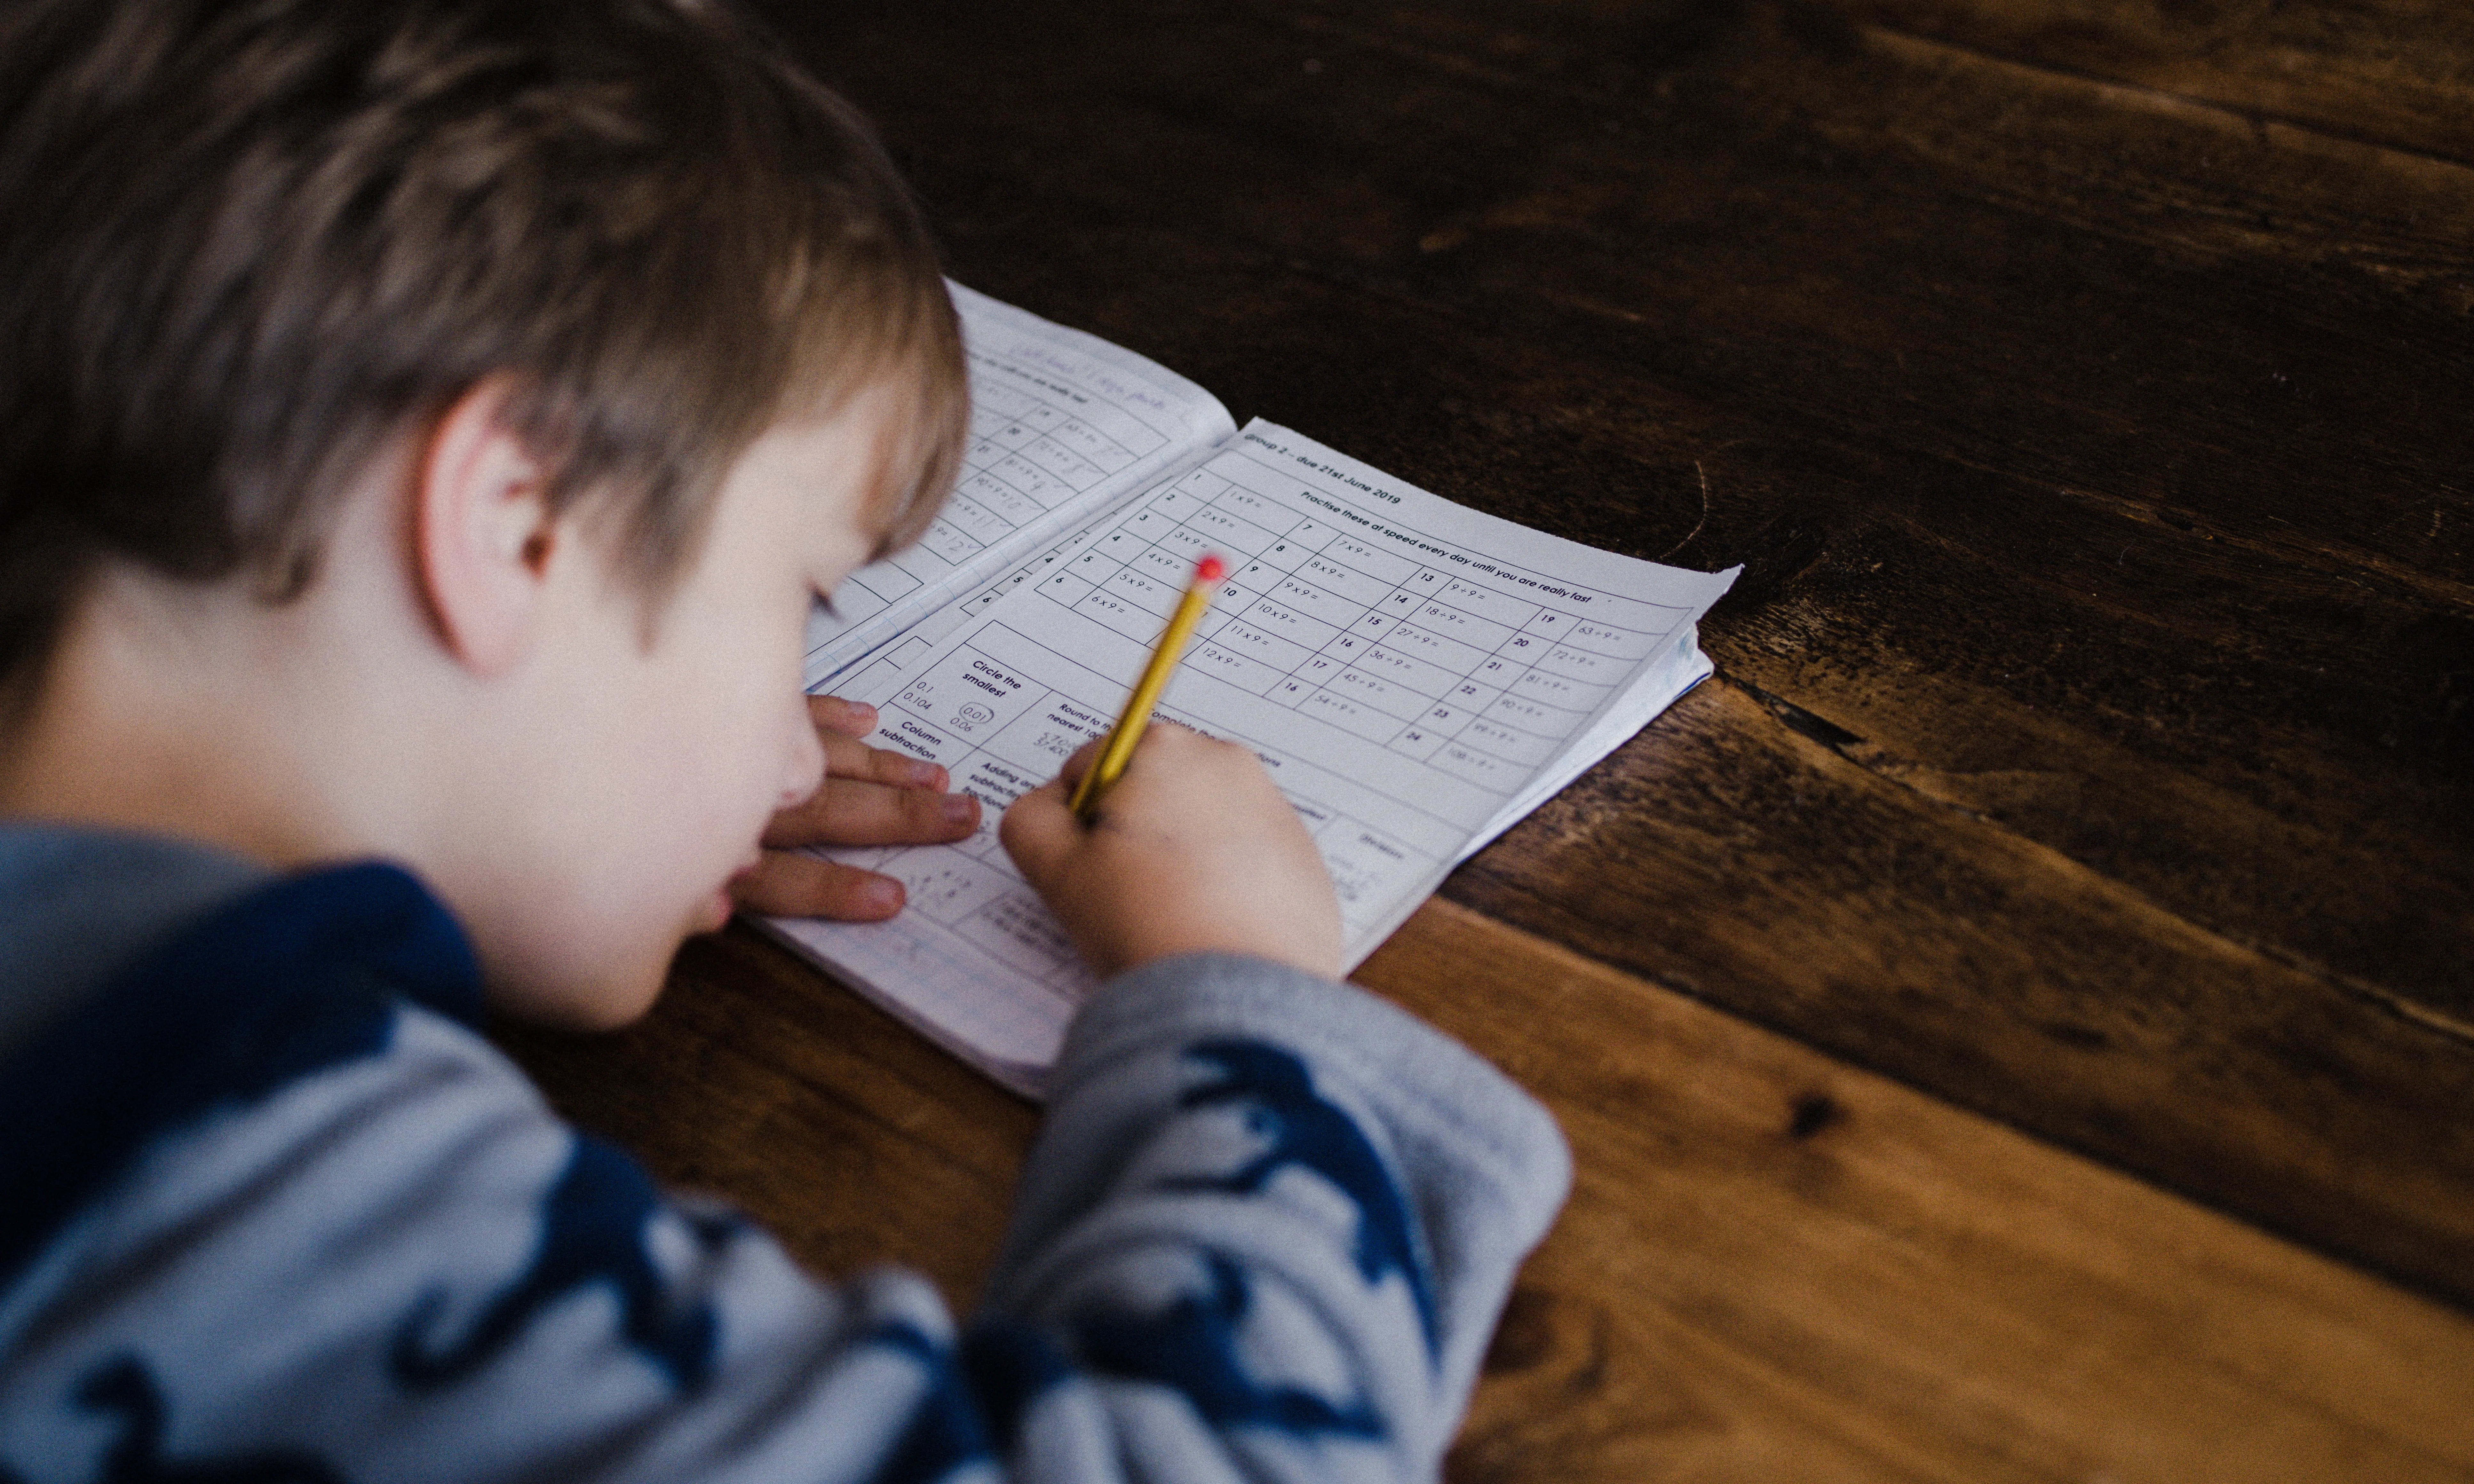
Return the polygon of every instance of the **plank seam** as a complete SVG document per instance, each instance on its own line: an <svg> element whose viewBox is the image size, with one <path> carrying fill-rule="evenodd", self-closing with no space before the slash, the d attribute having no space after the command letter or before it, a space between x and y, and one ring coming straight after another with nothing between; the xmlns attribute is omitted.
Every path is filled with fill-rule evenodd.
<svg viewBox="0 0 2474 1484"><path fill-rule="evenodd" d="M2184 1184L2168 1173L2090 1137L2033 1123L2017 1112L1908 1075L1853 1046L1835 1045L1810 1028L1724 1000L1686 978L1610 959L1583 947L1563 943L1480 908L1438 893L1420 911L1442 906L1579 961L1670 994L1852 1070L2095 1167L2402 1292L2453 1310L2463 1310L2464 1300L2430 1274L2282 1217L2269 1206L2246 1207L2229 1193ZM2381 1007L2437 1034L2440 1030L2400 1005ZM1532 889L1499 877L1496 884L1533 901L1545 902ZM2191 924L2189 929L2248 953L2236 941ZM2127 892L2134 889L2106 876L2108 882Z"/></svg>
<svg viewBox="0 0 2474 1484"><path fill-rule="evenodd" d="M2252 941L2208 925L2037 839L2008 828L1987 814L1934 795L1848 751L1866 740L1784 697L1717 669L1712 678L1750 698L1779 724L1820 746L1843 762L1939 810L1955 815L2054 856L2102 879L2111 888L2135 896L2145 906L2195 935L2320 981L2342 997L2358 1000L2420 1030L2463 1046L2474 1047L2474 1023L2423 1004L2408 995L2351 976L2270 943Z"/></svg>
<svg viewBox="0 0 2474 1484"><path fill-rule="evenodd" d="M2429 573L2355 547L2326 541L2313 546L2228 532L2209 518L2182 508L2063 483L1969 458L1953 450L1930 450L1902 441L1893 446L1997 478L2015 481L2144 524L2161 525L2201 543L2219 545L2328 576L2361 582L2371 580L2393 585L2395 596L2474 614L2474 585Z"/></svg>
<svg viewBox="0 0 2474 1484"><path fill-rule="evenodd" d="M1890 450L2050 493L2172 531L2195 542L2226 546L2341 579L2385 581L2411 598L2474 614L2474 585L2427 572L2359 547L2328 542L2314 546L2226 532L2213 520L2176 507L2076 486L1971 457L1956 448L1872 428L1792 402L1780 402L1746 388L1710 380L1672 366L1657 366L1623 356L1626 363L1650 382L1701 395L1714 403L1789 419L1828 441ZM1557 343L1551 331L1474 303L1432 295L1408 282L1343 262L1316 260L1249 243L1241 251L1304 278L1498 333ZM1542 301L1565 315L1599 321L1609 312L1602 306L1567 300ZM1669 559L1700 532L1697 524L1692 535L1659 557ZM2442 484L2440 491L2462 499L2460 491Z"/></svg>
<svg viewBox="0 0 2474 1484"><path fill-rule="evenodd" d="M2343 995L2358 999L2412 1026L2474 1048L2474 1023L2421 1003L2403 993L2362 980L2297 956L2281 947L2264 942L2246 945L2250 950L2293 971L2316 978Z"/></svg>
<svg viewBox="0 0 2474 1484"><path fill-rule="evenodd" d="M2271 126L2316 137L2458 171L2474 171L2474 161L2341 130L2291 115L2233 104L2047 61L2032 61L1872 22L1859 27L1862 34L1884 41L1892 51L1909 49L1953 55L1986 64L2168 103L2179 108L2219 115L2260 131Z"/></svg>

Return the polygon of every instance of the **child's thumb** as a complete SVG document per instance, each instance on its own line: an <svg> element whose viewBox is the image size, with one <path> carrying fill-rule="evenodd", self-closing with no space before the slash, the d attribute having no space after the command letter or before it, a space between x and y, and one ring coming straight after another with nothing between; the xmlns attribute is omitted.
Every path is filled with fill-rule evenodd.
<svg viewBox="0 0 2474 1484"><path fill-rule="evenodd" d="M1061 872L1066 858L1086 839L1085 828L1067 805L1073 779L1064 774L1017 798L1001 818L998 832L1001 842L1032 887L1045 894L1051 882Z"/></svg>

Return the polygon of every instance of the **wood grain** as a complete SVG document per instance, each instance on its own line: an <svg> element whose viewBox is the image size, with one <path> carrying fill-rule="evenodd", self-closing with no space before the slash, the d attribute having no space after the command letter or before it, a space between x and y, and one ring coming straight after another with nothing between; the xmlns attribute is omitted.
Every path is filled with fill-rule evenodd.
<svg viewBox="0 0 2474 1484"><path fill-rule="evenodd" d="M2413 8L2164 5L1573 3L1390 8L1291 3L784 9L794 40L881 117L970 282L1130 344L1259 411L1468 502L1600 546L1748 573L1703 631L1734 699L1683 775L1631 748L1458 879L1455 899L2433 1291L2474 1302L2464 1094L2474 1066L2474 172L2436 130L2470 55L2457 21ZM2349 96L2359 124L2321 127Z"/></svg>
<svg viewBox="0 0 2474 1484"><path fill-rule="evenodd" d="M2414 0L1542 0L1539 4L987 0L934 7L772 1L787 40L879 119L966 282L1148 353L1260 413L1477 507L1630 554L1746 572L1702 631L1721 675L1460 871L1361 975L1500 1059L1557 1108L1580 1156L1575 1201L1520 1282L1450 1470L1456 1479L2463 1479L2474 1460L2474 12ZM610 1040L508 1039L571 1114L645 1151L660 1174L745 1203L820 1269L907 1260L968 1302L1034 1115L748 934L692 944L651 1022Z"/></svg>
<svg viewBox="0 0 2474 1484"><path fill-rule="evenodd" d="M2319 133L2474 163L2474 12L2426 0L2371 0L2298 5L2267 0L1833 0L1833 9L1858 22L2052 68L2142 85L2268 120L2291 120Z"/></svg>
<svg viewBox="0 0 2474 1484"><path fill-rule="evenodd" d="M1573 1200L1515 1292L1448 1472L1451 1479L2232 1480L2462 1478L2474 1464L2474 1322L2146 1185L1441 901L1422 909L1356 976L1492 1055L1552 1107L1574 1145L1579 1174ZM667 1180L721 1191L748 1207L822 1273L894 1259L924 1270L965 1305L991 1253L1032 1113L744 929L692 945L650 1021L611 1037L501 1036L570 1117L634 1144Z"/></svg>
<svg viewBox="0 0 2474 1484"><path fill-rule="evenodd" d="M2426 1265L2474 1249L2474 1131L2461 1113L2474 1099L2474 1064L2462 1038L2195 927L2117 882L1849 764L1734 686L1696 692L1631 745L1627 759L1567 790L1449 885L1452 897L1500 917L1540 924L1549 937L1788 1031L1806 1042L1924 1085L1964 1087L1967 1103L2262 1224L2446 1290L2461 1275Z"/></svg>
<svg viewBox="0 0 2474 1484"><path fill-rule="evenodd" d="M811 46L883 118L971 268L1003 273L1007 243L1103 223L1160 224L1204 243L1252 246L1302 265L1716 388L1773 414L2100 489L2143 471L2149 490L2220 502L2246 527L2355 525L2404 567L2467 579L2465 533L2429 535L2428 490L2463 467L2462 335L2470 297L2467 171L2148 94L1879 36L1817 9L1754 5L1436 7L1383 12L1299 3L1241 8L978 8L841 25ZM2371 469L2305 461L2411 414L2417 432ZM982 241L982 199L1009 187L1036 196L1033 211ZM1106 299L1100 264L1174 274L1175 264L1117 255L1083 260L1076 299ZM2345 468L2353 504L2332 523L2313 469ZM1379 360L1334 325L1325 348ZM957 51L956 27L988 35Z"/></svg>
<svg viewBox="0 0 2474 1484"><path fill-rule="evenodd" d="M1444 903L1426 908L1356 975L1496 1057L1557 1111L1575 1149L1579 1181L1565 1216L1525 1270L1449 1472L1453 1479L2143 1480L2461 1479L2474 1467L2474 1322L2048 1146Z"/></svg>

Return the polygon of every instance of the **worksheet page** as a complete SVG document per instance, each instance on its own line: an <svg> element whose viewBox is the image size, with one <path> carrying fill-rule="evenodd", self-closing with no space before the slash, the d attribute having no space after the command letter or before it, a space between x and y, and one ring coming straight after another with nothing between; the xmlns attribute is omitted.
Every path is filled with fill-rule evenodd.
<svg viewBox="0 0 2474 1484"><path fill-rule="evenodd" d="M817 608L808 627L807 683L813 688L921 618L1022 561L1024 556L1226 439L1236 429L1224 405L1201 386L1120 346L1047 321L957 284L949 284L962 328L973 397L971 434L958 484L938 518L918 544L854 572L835 595L833 609Z"/></svg>
<svg viewBox="0 0 2474 1484"><path fill-rule="evenodd" d="M1206 463L1151 491L1051 554L1037 574L954 622L893 644L834 689L881 712L873 743L938 762L987 806L980 834L958 845L828 852L906 882L910 906L892 922L863 926L781 918L770 926L941 1042L1018 1089L1032 1091L1090 978L1053 917L1013 869L994 833L1002 810L1110 726L1202 553L1218 552L1231 569L1157 714L1254 748L1314 834L1341 900L1351 964L1372 950L1456 862L1640 725L1707 670L1691 642L1694 623L1735 575L1690 572L1595 550L1455 505L1279 427L1258 421Z"/></svg>

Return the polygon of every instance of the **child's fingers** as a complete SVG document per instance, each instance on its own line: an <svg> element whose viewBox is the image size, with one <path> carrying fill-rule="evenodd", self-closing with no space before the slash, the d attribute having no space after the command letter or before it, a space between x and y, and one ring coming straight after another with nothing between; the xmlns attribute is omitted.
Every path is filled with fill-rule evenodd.
<svg viewBox="0 0 2474 1484"><path fill-rule="evenodd" d="M808 708L812 722L821 734L837 734L850 738L865 738L877 725L877 713L874 707L827 695L813 695L808 698Z"/></svg>
<svg viewBox="0 0 2474 1484"><path fill-rule="evenodd" d="M1055 781L1062 784L1069 791L1079 784L1081 777L1096 761L1106 741L1104 737L1087 741L1074 751L1064 762Z"/></svg>
<svg viewBox="0 0 2474 1484"><path fill-rule="evenodd" d="M874 921L889 917L900 912L906 893L902 884L891 877L804 855L767 849L755 868L731 883L732 900L742 910L775 915L813 916L851 921Z"/></svg>
<svg viewBox="0 0 2474 1484"><path fill-rule="evenodd" d="M1016 799L999 823L1000 841L1035 888L1044 891L1066 857L1089 839L1087 829L1068 806L1072 792L1099 754L1104 739L1088 741L1068 757L1056 777Z"/></svg>
<svg viewBox="0 0 2474 1484"><path fill-rule="evenodd" d="M966 793L949 793L922 787L899 787L830 775L821 789L803 803L776 814L767 825L762 843L774 849L811 844L873 845L948 842L965 838L977 828L981 814L980 801Z"/></svg>
<svg viewBox="0 0 2474 1484"><path fill-rule="evenodd" d="M1325 976L1337 973L1343 951L1338 905L1315 842L1259 759L1244 746L1168 725L1152 727L1087 827L1072 815L1066 778L1021 797L1004 820L1002 839L1025 877L1037 888L1094 969L1103 975L1175 954L1203 951L1241 953L1290 963Z"/></svg>
<svg viewBox="0 0 2474 1484"><path fill-rule="evenodd" d="M949 775L943 766L892 750L874 748L856 738L819 729L818 738L826 756L825 777L869 781L898 788L925 789L942 792L949 787Z"/></svg>
<svg viewBox="0 0 2474 1484"><path fill-rule="evenodd" d="M1072 783L1062 774L1017 798L1000 820L999 835L1004 847L1036 890L1047 892L1072 854L1088 843L1088 832L1068 806Z"/></svg>
<svg viewBox="0 0 2474 1484"><path fill-rule="evenodd" d="M826 756L825 775L819 788L802 802L777 813L768 823L763 843L777 848L813 844L871 844L937 842L960 839L977 826L977 805L946 791L950 777L944 767L889 750L873 748L855 738L820 728L817 735Z"/></svg>

